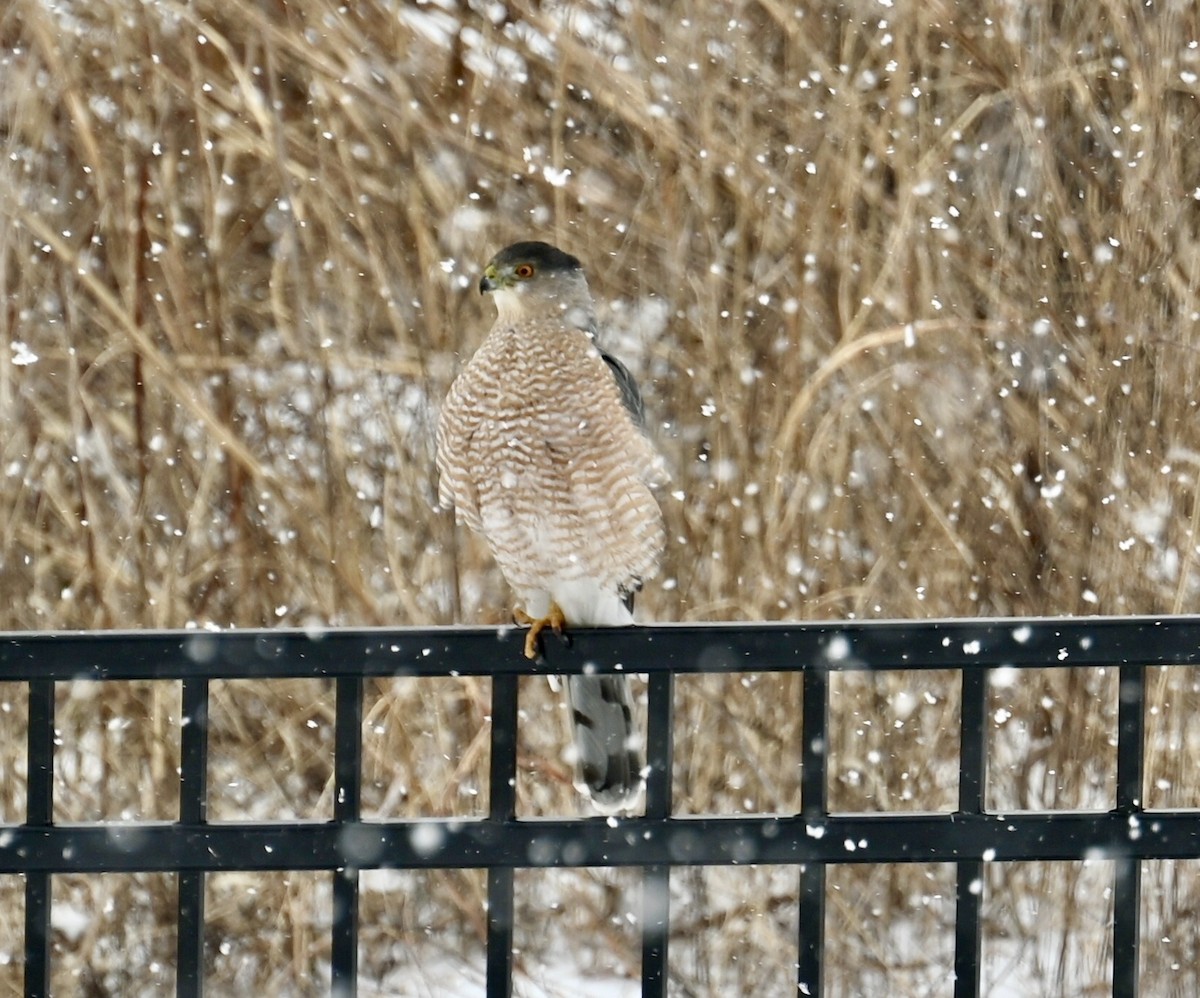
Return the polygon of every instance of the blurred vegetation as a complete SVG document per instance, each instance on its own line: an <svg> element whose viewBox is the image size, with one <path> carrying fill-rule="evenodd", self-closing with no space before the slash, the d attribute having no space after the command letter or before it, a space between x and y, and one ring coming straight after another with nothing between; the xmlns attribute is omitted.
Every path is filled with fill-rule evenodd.
<svg viewBox="0 0 1200 998"><path fill-rule="evenodd" d="M482 262L514 238L546 238L582 256L606 317L608 344L639 375L674 481L662 497L673 544L640 604L647 619L682 620L1193 612L1200 592L1200 341L1200 16L1191 2L813 2L437 1L13 0L0 10L0 578L3 629L305 625L417 625L505 620L509 596L481 546L435 509L431 430L440 398L492 319L473 287ZM950 678L846 676L834 687L833 800L838 808L951 807L955 798L957 686ZM677 774L681 812L795 807L796 677L753 676L680 681ZM1113 670L1034 674L997 692L995 806L1110 806ZM369 804L385 814L477 813L485 763L486 682L373 689L368 727ZM172 795L178 707L170 689L60 690L60 817L153 816ZM833 870L831 994L949 994L947 948L911 941L944 936L953 919L945 871ZM328 805L329 695L316 681L214 692L214 786L233 785L220 807L319 816ZM1104 994L1105 879L1083 863L1002 870L1007 891L986 902L995 961L1031 994ZM736 993L746 971L787 981L795 935L794 878L765 870L680 875L672 987L682 994ZM210 908L212 986L316 991L325 942L311 923L329 902L324 880L297 876L280 883L219 878ZM115 878L106 902L73 880L56 885L56 902L128 915L59 937L62 993L125 994L172 988L103 940L141 926L147 954L162 949L163 878ZM363 975L411 977L432 925L439 952L478 956L482 882L454 872L424 879L422 904L383 889L365 900ZM1196 806L1196 683L1188 669L1156 676L1148 786L1157 801ZM1165 932L1200 902L1193 877L1162 863L1146 905L1145 990L1162 995L1199 992L1196 932ZM531 716L520 789L529 813L574 809L559 702L531 684L522 693ZM595 876L551 880L575 932L593 931L604 970L634 973L639 951ZM23 691L3 690L0 804L7 821L20 815ZM0 995L20 991L19 951L0 950ZM555 936L550 929L523 937L528 962Z"/></svg>

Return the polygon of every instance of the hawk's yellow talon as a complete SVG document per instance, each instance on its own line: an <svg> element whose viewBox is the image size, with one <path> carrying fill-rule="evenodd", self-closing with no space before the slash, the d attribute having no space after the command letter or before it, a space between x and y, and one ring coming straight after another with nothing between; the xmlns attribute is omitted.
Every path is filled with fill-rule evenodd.
<svg viewBox="0 0 1200 998"><path fill-rule="evenodd" d="M540 640L542 632L548 627L553 630L555 634L562 636L567 623L563 612L555 603L551 603L547 616L542 618L535 618L530 615L520 608L516 608L513 613L514 620L518 625L529 626L530 630L525 637L524 652L526 658L533 660L538 658L540 654Z"/></svg>

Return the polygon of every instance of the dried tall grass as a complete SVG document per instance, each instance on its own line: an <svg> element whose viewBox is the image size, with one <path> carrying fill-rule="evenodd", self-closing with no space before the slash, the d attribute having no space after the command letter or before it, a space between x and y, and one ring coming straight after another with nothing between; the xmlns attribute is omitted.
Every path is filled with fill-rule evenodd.
<svg viewBox="0 0 1200 998"><path fill-rule="evenodd" d="M1 626L9 629L425 623L503 619L507 595L479 545L434 510L430 428L437 401L491 319L471 287L483 258L514 237L543 236L580 253L609 316L613 346L642 378L675 481L664 502L673 544L642 605L653 619L732 619L1194 611L1200 586L1197 300L1200 273L1199 16L1185 0L892 5L749 2L422 4L188 0L12 1L0 13L0 417ZM840 680L832 797L844 808L949 806L954 797L956 689L938 676ZM678 771L681 810L794 807L797 688L793 677L681 681ZM169 687L61 691L60 816L170 816L178 705ZM1081 677L1044 673L997 692L998 803L1092 804L1109 793L1112 670ZM487 688L449 683L372 691L367 782L380 813L477 813ZM237 782L220 806L319 815L328 804L330 703L319 683L219 689L214 717L214 788ZM836 870L834 994L945 992L929 962L892 971L949 918L942 872ZM674 984L681 994L718 993L749 965L786 980L795 920L775 870L680 875ZM213 988L317 989L323 952L312 920L329 905L318 877L213 883L213 946ZM1047 994L1092 994L1104 962L1073 957L1045 967L1047 934L1093 951L1106 903L1090 869L1003 871L1043 908L1037 926L989 905L1002 955ZM469 952L480 931L481 881L469 874L423 878L423 903L384 889L364 901L364 973L384 981L431 935L443 953ZM1165 669L1156 693L1150 787L1173 804L1200 798L1186 719L1200 704L1193 679ZM1196 938L1155 941L1198 900L1193 881L1163 864L1147 928L1147 988L1157 994L1196 993ZM97 919L78 937L60 933L62 990L118 995L167 988L120 954ZM558 724L530 726L521 793L529 812L573 808L557 704L531 686L525 704ZM160 953L158 914L171 887L124 880L102 900L95 883L56 882L55 899L93 913L114 904ZM606 930L616 910L594 897L599 876L554 881L561 907L583 913L622 967L637 966L636 945ZM4 690L0 816L20 815L23 693ZM11 962L14 944L0 944L0 993L17 992Z"/></svg>

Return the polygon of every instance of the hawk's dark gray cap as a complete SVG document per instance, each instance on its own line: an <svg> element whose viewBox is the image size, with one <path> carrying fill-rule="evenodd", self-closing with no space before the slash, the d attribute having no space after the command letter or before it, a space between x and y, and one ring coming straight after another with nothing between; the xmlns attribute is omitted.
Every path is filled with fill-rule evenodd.
<svg viewBox="0 0 1200 998"><path fill-rule="evenodd" d="M579 259L546 242L540 241L522 241L510 245L496 253L489 263L480 282L480 292L485 293L497 289L496 275L524 263L532 264L537 273L558 273L582 270L582 265Z"/></svg>

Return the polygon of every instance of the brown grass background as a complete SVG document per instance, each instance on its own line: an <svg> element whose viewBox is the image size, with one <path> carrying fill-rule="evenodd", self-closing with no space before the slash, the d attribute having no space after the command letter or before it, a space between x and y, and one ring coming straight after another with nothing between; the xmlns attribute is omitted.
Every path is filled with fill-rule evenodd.
<svg viewBox="0 0 1200 998"><path fill-rule="evenodd" d="M1200 19L1190 1L848 2L461 3L169 0L11 0L0 14L0 628L17 629L437 624L504 620L509 596L480 546L434 509L431 428L447 385L492 319L473 287L488 255L515 238L548 238L583 257L615 350L639 376L675 480L663 497L672 544L641 604L647 619L688 620L1189 612L1197 609L1200 212ZM955 800L957 685L951 676L842 677L834 689L833 804L849 809L952 807ZM795 677L751 676L680 681L676 805L682 811L792 809L797 799ZM1112 806L1115 683L1112 669L1027 675L995 692L995 806ZM213 817L328 815L332 719L328 687L306 681L213 689ZM477 813L485 804L487 684L449 680L375 687L367 704L368 806L381 815ZM174 817L178 694L168 683L99 690L81 684L60 688L59 818ZM1095 862L997 867L988 885L988 981L1022 981L1023 994L1106 994L1110 867ZM947 869L831 871L831 995L949 994L952 879ZM795 870L687 870L674 879L673 994L790 993ZM210 971L213 993L322 994L329 901L326 878L222 876L210 883ZM58 878L58 919L56 994L173 993L170 877ZM454 871L379 878L363 897L363 976L385 994L438 994L438 959L481 964L482 878ZM638 970L633 878L598 872L522 878L521 968L552 994L565 958L622 977ZM1145 895L1144 987L1156 996L1200 991L1195 864L1150 864ZM1188 669L1155 673L1148 802L1200 805L1196 680ZM558 702L530 683L521 794L526 813L574 810ZM0 689L0 820L22 815L24 693ZM20 991L20 882L0 879L0 995Z"/></svg>

